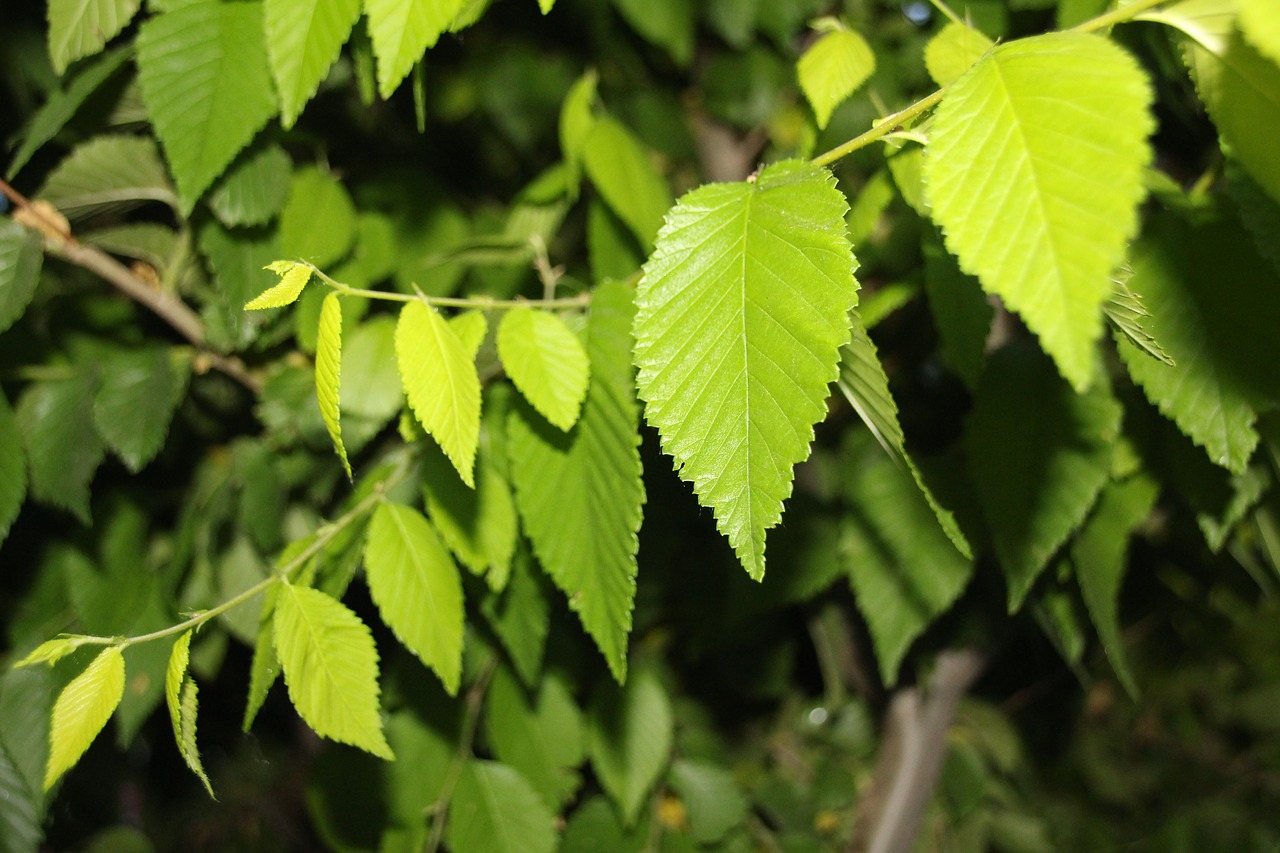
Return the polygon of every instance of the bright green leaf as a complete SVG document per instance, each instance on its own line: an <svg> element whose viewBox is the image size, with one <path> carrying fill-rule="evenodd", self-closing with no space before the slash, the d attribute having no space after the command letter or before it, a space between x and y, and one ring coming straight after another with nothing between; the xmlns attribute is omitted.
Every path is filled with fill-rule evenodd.
<svg viewBox="0 0 1280 853"><path fill-rule="evenodd" d="M497 340L498 352L507 375L536 410L561 430L569 431L575 423L588 388L589 366L587 355L576 337L559 317L549 312L526 308L515 308L506 312L498 329Z"/></svg>
<svg viewBox="0 0 1280 853"><path fill-rule="evenodd" d="M1004 348L993 355L978 387L965 431L969 471L1007 581L1010 612L1019 608L1035 580L1068 535L1082 523L1109 476L1112 446L1118 437L1122 410L1104 383L1098 383L1082 395L1056 379L1053 367L1033 344L1022 342ZM1034 417L1034 429L1027 421Z"/></svg>
<svg viewBox="0 0 1280 853"><path fill-rule="evenodd" d="M823 34L807 49L796 65L800 85L813 109L820 129L825 128L835 108L855 92L873 73L876 66L875 55L863 37L854 31L840 27Z"/></svg>
<svg viewBox="0 0 1280 853"><path fill-rule="evenodd" d="M474 487L474 462L478 444L481 402L480 385L474 362L449 325L436 310L418 301L407 303L401 312L395 334L396 357L402 383L411 408L419 423L441 445L467 486Z"/></svg>
<svg viewBox="0 0 1280 853"><path fill-rule="evenodd" d="M95 383L89 375L81 374L69 379L41 382L27 387L17 405L17 419L27 452L30 494L39 501L69 510L86 524L90 521L90 482L105 453L105 448L92 423L92 405Z"/></svg>
<svg viewBox="0 0 1280 853"><path fill-rule="evenodd" d="M538 0L539 6L542 13L544 15L548 14L554 6L556 0Z"/></svg>
<svg viewBox="0 0 1280 853"><path fill-rule="evenodd" d="M635 590L637 534L641 521L644 494L637 434L639 411L633 395L630 325L634 310L628 286L610 282L595 289L588 325L588 353L591 364L591 384L579 423L566 435L526 409L513 412L508 422L512 476L518 508L537 557L558 587L568 595L570 605L600 649L616 679L625 678L627 645Z"/></svg>
<svg viewBox="0 0 1280 853"><path fill-rule="evenodd" d="M584 760L585 736L582 715L574 701L570 688L559 674L551 673L541 679L531 695L526 692L514 675L505 669L498 669L486 695L485 721L487 736L496 757L522 774L539 794L545 806L557 812L575 794L581 780L575 769Z"/></svg>
<svg viewBox="0 0 1280 853"><path fill-rule="evenodd" d="M0 332L5 331L23 315L33 296L39 280L43 257L42 242L39 234L10 219L0 222Z"/></svg>
<svg viewBox="0 0 1280 853"><path fill-rule="evenodd" d="M414 509L400 504L382 503L375 512L367 536L365 551L365 569L370 592L384 620L404 645L437 673L450 695L456 694L460 680L464 623L463 593L457 567L425 518Z"/></svg>
<svg viewBox="0 0 1280 853"><path fill-rule="evenodd" d="M141 6L141 0L49 0L47 15L49 25L48 38L49 52L55 72L61 75L72 61L98 53L107 43L127 26Z"/></svg>
<svg viewBox="0 0 1280 853"><path fill-rule="evenodd" d="M354 205L345 188L334 176L318 168L302 168L294 175L286 203L280 215L278 239L281 253L288 257L304 259L323 269L345 256L355 240L357 223Z"/></svg>
<svg viewBox="0 0 1280 853"><path fill-rule="evenodd" d="M464 5L466 0L364 0L365 14L376 60L379 94L384 100L389 98L407 74L422 57L426 49L434 45L442 33L446 32Z"/></svg>
<svg viewBox="0 0 1280 853"><path fill-rule="evenodd" d="M143 97L156 134L162 144L176 182L184 211L189 212L203 193L276 112L259 3L200 0L154 17L142 24L137 40L137 61Z"/></svg>
<svg viewBox="0 0 1280 853"><path fill-rule="evenodd" d="M556 848L555 815L539 797L528 781L515 770L498 762L471 760L463 768L449 805L447 830L450 849L459 853L551 853Z"/></svg>
<svg viewBox="0 0 1280 853"><path fill-rule="evenodd" d="M712 508L719 526L753 579L763 577L765 530L780 521L783 502L791 493L794 465L808 457L814 424L826 415L827 385L837 377L838 348L849 341L850 310L856 302L855 262L845 234L846 202L828 171L797 161L787 161L767 167L754 182L706 185L686 195L669 215L636 294L638 309L635 325L639 396L646 401L646 419L660 431L664 449L673 456L683 478L692 482L702 504Z"/></svg>
<svg viewBox="0 0 1280 853"><path fill-rule="evenodd" d="M134 350L110 350L101 361L102 379L94 398L93 419L98 432L109 447L131 471L137 472L153 459L162 447L175 412L185 393L189 378L189 361L160 346Z"/></svg>
<svg viewBox="0 0 1280 853"><path fill-rule="evenodd" d="M44 780L44 790L49 790L58 779L77 762L102 729L120 702L124 689L125 667L122 651L119 646L109 646L99 653L82 673L65 686L53 707L50 728L50 748Z"/></svg>
<svg viewBox="0 0 1280 853"><path fill-rule="evenodd" d="M244 310L257 310L282 307L289 305L296 301L311 278L311 266L285 261L271 263L267 268L281 275L281 281L244 305Z"/></svg>
<svg viewBox="0 0 1280 853"><path fill-rule="evenodd" d="M292 163L287 153L278 145L271 144L254 147L242 154L215 187L209 198L210 207L224 226L231 227L265 224L280 211L286 200L290 188Z"/></svg>
<svg viewBox="0 0 1280 853"><path fill-rule="evenodd" d="M1096 509L1079 533L1071 549L1072 562L1085 604L1102 642L1103 648L1119 679L1131 697L1137 698L1136 683L1126 663L1119 619L1119 595L1124 572L1127 567L1126 556L1129 535L1150 513L1159 491L1157 484L1149 478L1139 476L1123 482L1110 484L1102 493Z"/></svg>
<svg viewBox="0 0 1280 853"><path fill-rule="evenodd" d="M147 201L158 201L177 209L178 203L154 140L146 136L98 136L78 146L50 173L37 196L50 202L71 219L90 214L123 211Z"/></svg>
<svg viewBox="0 0 1280 853"><path fill-rule="evenodd" d="M674 718L668 696L658 677L646 669L632 674L624 686L602 681L594 692L588 718L588 749L592 766L601 785L616 805L625 825L630 826L635 822L650 790L659 779L669 760L673 741Z"/></svg>
<svg viewBox="0 0 1280 853"><path fill-rule="evenodd" d="M361 0L264 0L265 31L271 67L281 102L281 123L287 129L292 126L325 77L360 15Z"/></svg>
<svg viewBox="0 0 1280 853"><path fill-rule="evenodd" d="M963 269L981 280L985 289L1000 296L1035 332L1063 375L1079 390L1092 380L1101 325L1100 308L1110 291L1110 277L1137 225L1137 206L1145 194L1140 177L1151 155L1145 139L1153 128L1150 87L1139 65L1113 41L1092 34L1054 33L1001 44L952 85L934 117L924 173L933 214Z"/></svg>
<svg viewBox="0 0 1280 853"><path fill-rule="evenodd" d="M1280 7L1270 0L1240 0L1238 25L1243 34L1259 52L1280 66Z"/></svg>
<svg viewBox="0 0 1280 853"><path fill-rule="evenodd" d="M469 310L460 313L450 318L448 322L466 351L474 360L488 331L488 322L483 311Z"/></svg>
<svg viewBox="0 0 1280 853"><path fill-rule="evenodd" d="M671 196L666 183L654 167L644 146L624 125L606 115L594 121L583 145L583 160L587 174L607 203L630 228L644 246L651 246L663 222L663 218L671 204Z"/></svg>
<svg viewBox="0 0 1280 853"><path fill-rule="evenodd" d="M52 665L85 644L86 637L79 635L64 635L43 642L19 661L12 665L16 668L36 665L44 663Z"/></svg>
<svg viewBox="0 0 1280 853"><path fill-rule="evenodd" d="M335 292L329 292L325 297L320 317L315 368L316 393L321 414L340 460L349 480L353 476L342 437L340 418L340 396L342 329L342 308L339 295Z"/></svg>
<svg viewBox="0 0 1280 853"><path fill-rule="evenodd" d="M359 747L378 757L390 760L394 757L383 735L379 709L378 654L368 628L356 615L338 601L316 590L282 583L277 594L274 621L274 643L291 699L304 721L320 736Z"/></svg>
<svg viewBox="0 0 1280 853"><path fill-rule="evenodd" d="M925 63L930 75L939 86L949 85L961 76L993 47L993 42L974 27L952 21L930 39L925 48Z"/></svg>
<svg viewBox="0 0 1280 853"><path fill-rule="evenodd" d="M1259 257L1250 239L1237 224L1222 222L1193 227L1168 216L1153 220L1132 251L1130 286L1141 295L1151 315L1146 325L1175 364L1162 364L1125 340L1119 341L1119 350L1130 373L1150 400L1218 464L1235 472L1243 471L1259 439L1254 426L1256 411L1280 400L1280 375L1258 367L1271 359L1270 332L1280 321L1280 306L1274 297L1280 286L1273 268Z"/></svg>
<svg viewBox="0 0 1280 853"><path fill-rule="evenodd" d="M206 790L213 797L212 787L203 768L196 745L196 728L197 688L188 671L192 631L188 630L174 643L166 673L165 684L165 695L176 744L188 766L202 782Z"/></svg>

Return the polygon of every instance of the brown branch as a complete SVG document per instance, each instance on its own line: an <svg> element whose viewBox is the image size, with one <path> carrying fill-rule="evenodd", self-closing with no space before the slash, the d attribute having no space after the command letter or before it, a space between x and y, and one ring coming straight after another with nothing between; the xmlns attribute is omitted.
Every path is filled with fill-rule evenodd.
<svg viewBox="0 0 1280 853"><path fill-rule="evenodd" d="M42 235L47 253L94 273L135 301L152 311L198 350L197 369L203 366L214 368L234 379L256 395L261 393L263 383L250 372L240 359L212 351L206 347L204 326L198 314L179 298L149 284L109 254L96 247L79 242L71 232L65 219L52 206L42 202L32 202L0 178L0 190L18 209L13 218L25 226L37 231Z"/></svg>

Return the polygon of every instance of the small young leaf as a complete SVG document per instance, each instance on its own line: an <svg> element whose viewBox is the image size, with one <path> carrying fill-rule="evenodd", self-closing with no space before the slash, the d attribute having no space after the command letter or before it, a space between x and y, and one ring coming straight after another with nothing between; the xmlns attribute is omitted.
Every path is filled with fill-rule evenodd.
<svg viewBox="0 0 1280 853"><path fill-rule="evenodd" d="M461 672L464 619L463 595L459 574L452 559L425 518L409 506L387 502L379 505L370 524L365 549L365 569L370 592L384 620L404 645L437 673L450 695L456 695Z"/></svg>
<svg viewBox="0 0 1280 853"><path fill-rule="evenodd" d="M18 421L2 391L0 391L0 545L5 540L12 524L17 517L27 494L28 484L26 455L23 448L22 435Z"/></svg>
<svg viewBox="0 0 1280 853"><path fill-rule="evenodd" d="M589 377L589 365L587 356L577 338L559 317L549 312L525 308L515 308L506 312L499 327L497 337L498 352L507 375L535 409L561 430L569 431L577 420L582 402L587 392Z"/></svg>
<svg viewBox="0 0 1280 853"><path fill-rule="evenodd" d="M65 686L53 707L50 728L50 748L44 780L44 790L49 790L58 779L77 762L105 725L123 697L125 668L122 650L117 646L109 646L99 653L82 673Z"/></svg>
<svg viewBox="0 0 1280 853"><path fill-rule="evenodd" d="M128 25L141 6L141 0L50 0L47 11L49 53L55 72L61 75L72 61L98 53L105 45Z"/></svg>
<svg viewBox="0 0 1280 853"><path fill-rule="evenodd" d="M202 765L196 743L197 686L188 672L192 631L188 630L176 641L171 652L165 680L165 695L176 744L186 763L201 781L211 797L215 799L211 785Z"/></svg>
<svg viewBox="0 0 1280 853"><path fill-rule="evenodd" d="M377 63L377 74L379 94L384 100L389 98L403 79L422 57L425 50L436 43L440 35L446 32L465 4L465 0L365 0L364 5L369 33Z"/></svg>
<svg viewBox="0 0 1280 853"><path fill-rule="evenodd" d="M1110 290L1110 277L1137 225L1137 206L1145 194L1140 176L1151 155L1146 139L1152 128L1150 87L1142 70L1117 44L1096 34L1054 33L1001 44L952 85L934 117L924 174L933 214L963 269L979 278L987 291L999 295L1033 330L1064 376L1080 391L1092 380L1101 325L1100 309Z"/></svg>
<svg viewBox="0 0 1280 853"><path fill-rule="evenodd" d="M926 67L930 75L939 86L949 85L961 76L993 47L993 42L978 30L968 25L952 21L929 40L924 53Z"/></svg>
<svg viewBox="0 0 1280 853"><path fill-rule="evenodd" d="M84 644L85 638L77 635L68 635L54 638L43 642L22 659L13 665L16 668L30 666L45 663L52 665Z"/></svg>
<svg viewBox="0 0 1280 853"><path fill-rule="evenodd" d="M436 310L418 301L407 303L400 315L395 334L397 364L410 407L418 421L443 449L466 484L474 488L474 462L478 444L481 402L480 385L474 362L449 325Z"/></svg>
<svg viewBox="0 0 1280 853"><path fill-rule="evenodd" d="M143 22L136 41L139 79L149 118L163 146L179 190L183 211L187 212L241 150L277 111L259 5L252 3L196 2L175 8Z"/></svg>
<svg viewBox="0 0 1280 853"><path fill-rule="evenodd" d="M316 392L321 414L340 460L349 480L353 477L342 436L340 418L340 389L342 333L342 312L339 294L330 291L324 299L319 324L315 370Z"/></svg>
<svg viewBox="0 0 1280 853"><path fill-rule="evenodd" d="M825 128L835 108L855 92L874 72L876 65L874 53L860 34L839 25L820 36L797 62L797 73L800 85L814 111L819 129Z"/></svg>
<svg viewBox="0 0 1280 853"><path fill-rule="evenodd" d="M752 578L763 578L765 531L780 521L783 501L790 495L795 465L809 456L813 425L825 416L828 385L837 378L838 349L850 340L850 312L856 301L855 263L843 220L848 206L828 171L797 160L767 166L754 182L706 185L686 195L669 215L636 293L635 347L639 396L646 401L646 419L659 430L664 449L674 458L683 478L692 482L701 503L712 508L718 525Z"/></svg>
<svg viewBox="0 0 1280 853"><path fill-rule="evenodd" d="M39 501L69 510L86 524L90 521L90 483L105 454L105 448L92 424L92 405L95 383L91 376L83 373L72 378L35 383L27 388L18 403L16 416L26 449L30 478L30 494Z"/></svg>
<svg viewBox="0 0 1280 853"><path fill-rule="evenodd" d="M263 12L269 58L281 105L281 123L285 129L291 128L329 70L359 17L361 8L360 0L265 0Z"/></svg>
<svg viewBox="0 0 1280 853"><path fill-rule="evenodd" d="M551 853L556 847L555 814L538 796L527 780L512 768L497 762L472 760L463 769L449 805L448 822L449 849L458 853Z"/></svg>
<svg viewBox="0 0 1280 853"><path fill-rule="evenodd" d="M296 301L311 278L312 268L305 264L282 261L276 261L265 268L282 275L279 282L244 305L245 310L256 310L283 307Z"/></svg>
<svg viewBox="0 0 1280 853"><path fill-rule="evenodd" d="M600 783L618 808L627 827L633 824L643 805L647 794L660 777L669 760L673 741L674 718L667 693L657 677L647 669L632 674L623 687L603 680L594 692L589 713L588 732L588 749L593 767Z"/></svg>
<svg viewBox="0 0 1280 853"><path fill-rule="evenodd" d="M644 147L625 126L607 115L595 120L583 146L583 159L587 175L608 204L628 226L644 246L651 246L663 222L663 217L671 205L671 197L665 181L654 168Z"/></svg>
<svg viewBox="0 0 1280 853"><path fill-rule="evenodd" d="M378 655L369 629L353 612L334 599L316 590L286 583L279 585L274 618L274 642L291 700L305 722L320 736L353 745L388 761L394 758L383 734L379 710Z"/></svg>

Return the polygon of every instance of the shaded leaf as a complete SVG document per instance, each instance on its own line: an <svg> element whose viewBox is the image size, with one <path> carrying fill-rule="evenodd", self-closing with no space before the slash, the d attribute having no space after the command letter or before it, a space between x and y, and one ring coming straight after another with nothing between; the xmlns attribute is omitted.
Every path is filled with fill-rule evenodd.
<svg viewBox="0 0 1280 853"><path fill-rule="evenodd" d="M574 169L575 176L581 164L587 140L595 121L594 105L597 99L598 75L594 70L588 70L573 85L564 98L558 120L558 135L562 156Z"/></svg>
<svg viewBox="0 0 1280 853"><path fill-rule="evenodd" d="M525 308L515 308L506 312L498 329L497 340L498 352L507 375L536 410L561 430L569 431L577 420L582 402L588 390L589 366L587 355L577 338L559 317L549 312Z"/></svg>
<svg viewBox="0 0 1280 853"><path fill-rule="evenodd" d="M265 590L260 617L252 653L246 708L241 722L242 731L248 732L263 704L270 689L280 674L280 665L274 645L274 618L277 587L273 586Z"/></svg>
<svg viewBox="0 0 1280 853"><path fill-rule="evenodd" d="M1171 366L1176 364L1163 349L1147 328L1151 314L1144 305L1140 297L1128 287L1127 277L1123 280L1118 279L1114 282L1115 290L1102 307L1116 337L1122 335L1132 344L1156 360Z"/></svg>
<svg viewBox="0 0 1280 853"><path fill-rule="evenodd" d="M8 853L35 853L43 836L41 814L42 809L38 797L29 789L8 749L0 743L0 788L6 795L0 798L0 849Z"/></svg>
<svg viewBox="0 0 1280 853"><path fill-rule="evenodd" d="M857 90L874 72L876 66L875 55L861 34L834 23L831 28L817 39L803 54L797 64L797 73L801 88L814 111L819 129L825 128L835 108Z"/></svg>
<svg viewBox="0 0 1280 853"><path fill-rule="evenodd" d="M78 146L48 175L37 196L53 204L65 215L72 219L94 213L123 211L147 201L158 201L177 209L178 201L152 138L138 136L98 136Z"/></svg>
<svg viewBox="0 0 1280 853"><path fill-rule="evenodd" d="M265 224L280 211L286 200L290 188L292 163L287 153L279 145L269 144L251 148L237 160L215 187L209 198L210 207L221 222L228 227Z"/></svg>
<svg viewBox="0 0 1280 853"><path fill-rule="evenodd" d="M627 827L634 823L650 790L660 777L668 762L672 748L674 720L667 693L655 675L646 669L634 673L622 687L603 680L594 692L588 718L588 750L593 768L601 785L614 803Z"/></svg>
<svg viewBox="0 0 1280 853"><path fill-rule="evenodd" d="M550 601L548 590L544 589L547 584L532 566L532 558L525 549L518 549L513 556L510 579L502 591L485 597L481 603L481 608L524 684L529 688L538 683L546 641L550 626Z"/></svg>
<svg viewBox="0 0 1280 853"><path fill-rule="evenodd" d="M280 215L278 239L281 253L287 257L305 259L321 269L346 256L357 235L357 221L354 205L345 188L334 176L318 168L298 169L292 180L287 201Z"/></svg>
<svg viewBox="0 0 1280 853"><path fill-rule="evenodd" d="M101 731L121 700L124 688L125 667L121 647L109 646L97 655L84 671L64 687L53 707L50 728L50 750L44 778L44 789L48 791L60 777L75 764Z"/></svg>
<svg viewBox="0 0 1280 853"><path fill-rule="evenodd" d="M292 126L325 77L360 15L361 0L264 0L264 23L270 62L281 104L281 123L287 129Z"/></svg>
<svg viewBox="0 0 1280 853"><path fill-rule="evenodd" d="M1148 82L1136 62L1115 43L1095 34L1053 33L1001 44L952 85L933 119L924 174L932 211L960 265L1022 317L1065 376L1079 390L1092 380L1101 325L1100 309L1110 290L1110 277L1137 225L1137 206L1145 194L1140 176L1151 155L1146 140L1153 126Z"/></svg>
<svg viewBox="0 0 1280 853"><path fill-rule="evenodd" d="M765 168L755 182L706 185L684 196L668 217L636 293L635 360L639 368L638 388L648 422L657 428L682 477L692 483L701 503L713 509L717 523L752 578L763 577L765 531L780 520L783 502L791 493L794 465L808 457L813 425L826 415L827 385L837 377L838 349L849 341L850 310L856 301L855 263L845 232L846 203L829 172L799 161L787 161Z"/></svg>
<svg viewBox="0 0 1280 853"><path fill-rule="evenodd" d="M395 358L395 321L393 317L379 316L372 318L358 326L346 336L343 349L343 372L347 380L343 403L347 411L360 416L386 421L402 409L404 398Z"/></svg>
<svg viewBox="0 0 1280 853"><path fill-rule="evenodd" d="M394 757L385 740L379 713L378 655L369 629L353 612L334 599L318 591L285 583L279 585L273 623L275 648L281 664L291 700L305 722L320 736L359 747L378 757L390 760Z"/></svg>
<svg viewBox="0 0 1280 853"><path fill-rule="evenodd" d="M532 785L546 807L556 812L572 797L581 782L575 769L585 758L585 732L582 716L565 681L554 672L541 679L530 696L509 670L502 668L496 672L486 695L485 723L487 736L496 757L522 774Z"/></svg>
<svg viewBox="0 0 1280 853"><path fill-rule="evenodd" d="M316 392L321 414L340 460L349 480L353 477L342 437L340 418L340 395L342 328L342 310L339 294L330 291L325 297L320 317L315 368Z"/></svg>
<svg viewBox="0 0 1280 853"><path fill-rule="evenodd" d="M141 0L49 0L47 15L49 26L48 37L49 53L55 72L61 75L72 61L98 53L108 42L128 25L141 6Z"/></svg>
<svg viewBox="0 0 1280 853"><path fill-rule="evenodd" d="M422 57L425 50L436 43L440 35L446 32L464 5L465 0L365 0L364 5L369 33L377 63L377 75L379 94L383 99L388 99L411 69Z"/></svg>
<svg viewBox="0 0 1280 853"><path fill-rule="evenodd" d="M22 435L17 418L4 395L0 391L0 545L4 542L13 522L17 518L27 494L28 484L26 455L23 448Z"/></svg>
<svg viewBox="0 0 1280 853"><path fill-rule="evenodd" d="M556 848L555 815L542 801L526 779L515 770L499 762L472 760L464 766L450 802L447 829L450 849L462 853L551 853Z"/></svg>
<svg viewBox="0 0 1280 853"><path fill-rule="evenodd" d="M157 455L163 445L176 409L184 397L189 378L190 365L187 359L159 346L136 350L111 349L100 362L102 378L94 397L93 418L95 426L109 448L134 472L139 471Z"/></svg>
<svg viewBox="0 0 1280 853"><path fill-rule="evenodd" d="M39 280L43 257L43 249L40 235L10 219L0 222L0 332L5 331L23 315L31 301Z"/></svg>
<svg viewBox="0 0 1280 853"><path fill-rule="evenodd" d="M924 286L934 324L938 331L940 357L963 381L970 390L975 389L986 362L986 345L995 311L977 280L961 271L955 258L947 252L936 234L926 239L922 246L924 258Z"/></svg>
<svg viewBox="0 0 1280 853"><path fill-rule="evenodd" d="M484 574L491 589L501 592L508 580L518 536L518 522L512 491L485 452L477 456L476 485L472 490L465 486L442 455L432 454L428 456L423 484L426 509L432 523L450 549L473 573Z"/></svg>
<svg viewBox="0 0 1280 853"><path fill-rule="evenodd" d="M671 785L679 795L689 817L690 833L698 844L708 844L720 841L731 829L744 821L748 814L749 805L731 771L722 765L708 761L680 759L673 763L670 773Z"/></svg>
<svg viewBox="0 0 1280 853"><path fill-rule="evenodd" d="M17 419L27 452L30 495L41 502L66 509L86 524L90 521L90 482L105 453L103 442L93 427L92 405L95 383L90 375L80 374L70 379L40 382L31 385L24 392L17 406Z"/></svg>
<svg viewBox="0 0 1280 853"><path fill-rule="evenodd" d="M613 0L613 5L636 31L651 43L664 49L678 65L687 66L692 61L695 36L694 6L682 0Z"/></svg>
<svg viewBox="0 0 1280 853"><path fill-rule="evenodd" d="M652 246L672 199L665 181L656 171L645 148L624 125L606 115L594 121L583 145L583 161L587 175L608 204L628 226L645 247Z"/></svg>

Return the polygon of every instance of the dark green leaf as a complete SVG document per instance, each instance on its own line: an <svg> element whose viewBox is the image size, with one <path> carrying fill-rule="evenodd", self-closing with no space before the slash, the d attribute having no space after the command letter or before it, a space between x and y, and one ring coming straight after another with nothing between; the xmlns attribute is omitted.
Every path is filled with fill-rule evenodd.
<svg viewBox="0 0 1280 853"><path fill-rule="evenodd" d="M26 460L18 421L5 396L0 391L0 545L4 542L12 524L17 517L27 494L28 482Z"/></svg>
<svg viewBox="0 0 1280 853"><path fill-rule="evenodd" d="M660 777L668 762L672 746L674 719L667 694L657 676L646 669L636 672L621 686L605 681L600 683L592 697L588 726L588 749L593 767L600 782L622 815L624 825L633 825L649 791Z"/></svg>
<svg viewBox="0 0 1280 853"><path fill-rule="evenodd" d="M86 524L90 522L89 485L106 449L93 426L92 405L96 382L88 374L82 373L68 379L36 383L27 388L18 404L17 417L27 451L30 476L30 492L35 499L70 511Z"/></svg>
<svg viewBox="0 0 1280 853"><path fill-rule="evenodd" d="M557 812L574 794L581 782L575 768L584 760L585 738L582 716L567 685L562 678L553 673L542 678L532 695L527 694L513 673L504 668L496 672L486 696L486 731L496 757L522 774L532 785L547 808Z"/></svg>
<svg viewBox="0 0 1280 853"><path fill-rule="evenodd" d="M50 202L71 219L94 213L119 212L149 201L161 202L176 209L178 202L162 163L154 139L135 136L99 136L75 148L48 177L37 196Z"/></svg>
<svg viewBox="0 0 1280 853"><path fill-rule="evenodd" d="M510 767L496 762L472 760L463 769L449 805L448 834L450 849L456 853L552 853L556 846L555 816L521 775Z"/></svg>
<svg viewBox="0 0 1280 853"><path fill-rule="evenodd" d="M131 471L137 472L153 459L162 447L175 411L184 396L189 377L190 365L186 358L162 347L134 350L115 349L108 352L101 363L102 379L94 398L93 412L94 424L110 449L115 452Z"/></svg>
<svg viewBox="0 0 1280 853"><path fill-rule="evenodd" d="M210 207L221 222L228 227L265 224L281 210L289 193L292 164L286 152L279 145L270 144L253 147L241 155L210 194Z"/></svg>
<svg viewBox="0 0 1280 853"><path fill-rule="evenodd" d="M33 297L40 275L43 257L40 235L11 220L0 221L0 332L4 331L22 316Z"/></svg>

